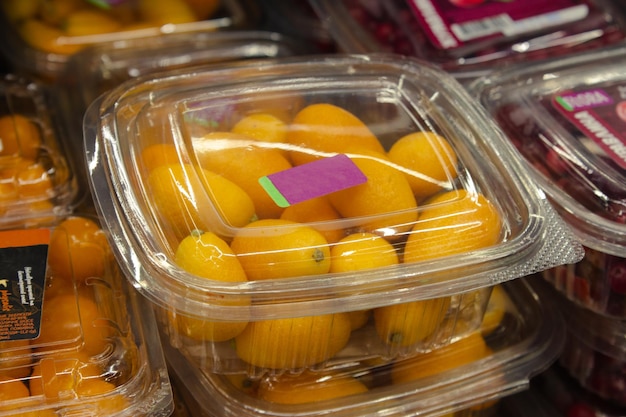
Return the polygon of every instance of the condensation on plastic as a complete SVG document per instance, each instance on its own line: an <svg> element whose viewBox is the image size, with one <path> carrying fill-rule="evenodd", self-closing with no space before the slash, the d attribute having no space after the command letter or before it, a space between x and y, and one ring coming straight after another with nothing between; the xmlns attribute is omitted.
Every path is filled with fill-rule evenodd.
<svg viewBox="0 0 626 417"><path fill-rule="evenodd" d="M50 100L50 91L43 85L34 80L14 74L7 74L0 81L0 118L18 118L31 125L31 132L21 123L16 122L13 135L9 130L13 122L4 123L6 137L1 139L16 138L18 150L15 154L7 154L8 142L2 145L3 154L0 158L0 229L17 228L52 224L72 211L80 197L76 177L76 167L71 163L67 141L60 127L59 115ZM24 149L32 144L34 149Z"/></svg>
<svg viewBox="0 0 626 417"><path fill-rule="evenodd" d="M166 360L172 371L172 377L197 409L200 416L273 416L284 415L301 416L334 415L343 417L360 416L403 416L417 414L425 416L437 416L453 412L455 417L476 417L498 415L504 408L508 397L527 389L530 378L544 371L555 361L562 348L565 333L561 315L540 288L536 288L533 281L523 279L501 284L510 302L507 315L492 334L485 339L491 344L493 352L485 358L456 367L429 377L392 385L384 375L378 382L375 376L383 367L359 365L337 369L342 374L357 378L370 387L367 392L341 398L305 404L287 405L276 404L255 397L254 390L244 383L245 389L236 386L228 376L215 374L197 367L182 356L179 351L165 345ZM480 410L480 404L492 405Z"/></svg>

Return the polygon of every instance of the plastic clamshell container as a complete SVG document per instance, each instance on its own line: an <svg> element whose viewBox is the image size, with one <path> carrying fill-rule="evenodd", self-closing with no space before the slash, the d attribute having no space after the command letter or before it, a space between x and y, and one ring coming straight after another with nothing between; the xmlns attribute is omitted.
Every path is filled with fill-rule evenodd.
<svg viewBox="0 0 626 417"><path fill-rule="evenodd" d="M119 260L131 282L156 305L172 343L207 368L222 372L245 370L252 374L325 366L341 350L343 361L367 357L399 358L449 343L479 325L491 286L556 265L579 260L583 252L521 166L510 145L451 76L416 60L394 56L332 56L241 62L153 79L129 81L94 102L86 114L84 136L93 194ZM428 148L442 150L429 161L437 168L456 154L454 167L444 168L440 180L409 169L409 176L429 179L414 192L407 183L406 169L389 161L390 148L406 136L414 136ZM271 143L269 129L259 141L239 123L260 120L271 120L274 132L288 126L288 135L302 135ZM375 321L357 331L346 330L346 314L371 310ZM284 213L303 204L319 205L314 214L334 212L332 217L289 217ZM295 344L271 347L279 331ZM281 207L283 197L291 199L290 207ZM296 159L325 156L299 164ZM303 196L293 198L293 191L305 191Z"/></svg>
<svg viewBox="0 0 626 417"><path fill-rule="evenodd" d="M264 376L256 380L239 375L225 375L208 372L197 367L178 352L165 344L166 359L171 369L172 377L200 416L314 416L318 415L357 416L453 415L457 417L507 415L499 413L508 397L528 388L529 379L548 368L557 358L564 340L564 327L559 311L528 281L521 279L501 284L498 299L489 310L489 317L482 328L480 337L489 348L482 355L465 354L463 350L478 352L469 342L454 352L448 344L446 354L429 354L387 363L356 363L308 377L300 375ZM337 396L333 398L326 397L332 387ZM285 385L286 380L292 380L294 386ZM351 388L359 382L361 390Z"/></svg>
<svg viewBox="0 0 626 417"><path fill-rule="evenodd" d="M521 66L493 74L476 81L470 88L472 92L507 134L527 162L537 182L546 192L556 208L585 247L586 255L580 263L546 270L544 277L574 301L599 313L622 319L626 317L626 142L623 90L626 83L626 47L614 47L536 66Z"/></svg>
<svg viewBox="0 0 626 417"><path fill-rule="evenodd" d="M15 228L51 224L69 213L77 202L79 195L74 168L67 154L66 142L59 124L58 115L51 107L49 93L44 86L30 79L9 73L0 79L0 229Z"/></svg>
<svg viewBox="0 0 626 417"><path fill-rule="evenodd" d="M480 0L395 0L391 1L329 0L309 0L342 50L353 53L391 52L420 58L436 64L463 80L469 80L491 71L495 66L518 61L540 60L583 50L592 50L604 45L619 43L624 37L626 28L622 13L615 10L615 5L608 1L585 0L566 0L548 3L538 0L519 2L492 2Z"/></svg>
<svg viewBox="0 0 626 417"><path fill-rule="evenodd" d="M0 250L3 284L1 290L0 391L1 395L0 416L34 415L41 416L169 416L173 410L172 392L154 315L149 303L134 290L120 272L102 230L95 219L87 215L71 215L51 228L16 229L0 232Z"/></svg>
<svg viewBox="0 0 626 417"><path fill-rule="evenodd" d="M64 68L69 57L87 46L103 43L133 39L148 41L152 39L179 33L195 33L247 28L253 24L254 14L239 0L214 0L202 2L188 2L184 0L169 0L157 3L143 0L132 0L119 2L107 1L100 2L103 7L84 1L66 1L54 0L34 7L20 7L21 2L3 1L0 16L3 38L8 41L2 43L2 50L16 69L48 79L55 79Z"/></svg>

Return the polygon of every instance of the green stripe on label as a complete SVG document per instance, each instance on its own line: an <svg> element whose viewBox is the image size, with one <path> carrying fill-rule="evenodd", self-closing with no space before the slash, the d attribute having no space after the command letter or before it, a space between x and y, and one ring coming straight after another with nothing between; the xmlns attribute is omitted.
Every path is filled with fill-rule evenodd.
<svg viewBox="0 0 626 417"><path fill-rule="evenodd" d="M556 98L555 96L555 101L557 101L561 106L563 108L568 111L572 111L573 109L561 96L557 96Z"/></svg>
<svg viewBox="0 0 626 417"><path fill-rule="evenodd" d="M280 191L276 188L273 182L266 176L265 176L258 179L260 184L265 190L272 199L279 207L284 208L289 207L290 204Z"/></svg>

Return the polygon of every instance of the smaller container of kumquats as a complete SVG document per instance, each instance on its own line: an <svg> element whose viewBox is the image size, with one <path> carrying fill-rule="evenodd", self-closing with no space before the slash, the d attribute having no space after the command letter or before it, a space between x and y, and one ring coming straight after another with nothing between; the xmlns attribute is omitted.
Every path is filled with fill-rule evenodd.
<svg viewBox="0 0 626 417"><path fill-rule="evenodd" d="M55 79L64 68L69 57L87 46L106 42L139 39L148 42L152 39L180 33L194 33L249 28L257 17L240 0L208 0L204 1L186 0L103 0L99 1L75 0L24 1L2 0L0 4L0 32L5 40L0 46L2 51L16 69L48 79Z"/></svg>
<svg viewBox="0 0 626 417"><path fill-rule="evenodd" d="M495 286L482 325L479 330L449 345L415 357L388 362L366 361L344 365L323 371L254 378L236 374L217 374L201 370L165 343L165 356L170 367L172 380L176 381L187 403L200 416L222 417L247 416L314 416L329 415L345 417L418 415L425 416L482 417L508 415L504 412L508 398L527 389L532 377L544 371L555 361L561 351L564 339L563 321L557 309L525 280L521 279Z"/></svg>
<svg viewBox="0 0 626 417"><path fill-rule="evenodd" d="M54 227L0 230L0 369L0 416L169 416L172 411L172 394L154 315L149 305L129 284L120 272L104 234L96 219L85 215L71 215L59 221Z"/></svg>
<svg viewBox="0 0 626 417"><path fill-rule="evenodd" d="M159 72L173 71L211 64L250 59L273 58L300 55L312 52L311 48L301 42L275 32L246 30L248 31L221 31L175 34L147 39L131 39L100 43L85 48L68 59L66 67L55 83L58 95L69 97L64 106L64 112L71 114L79 121L79 128L82 133L82 122L76 113L82 114L93 100L107 91L132 78L146 77Z"/></svg>
<svg viewBox="0 0 626 417"><path fill-rule="evenodd" d="M557 210L584 246L586 254L582 262L547 269L543 276L569 298L583 307L620 320L626 318L626 68L626 49L623 45L534 66L521 65L504 70L475 81L469 88L506 133L510 140L526 160L534 179L546 192Z"/></svg>
<svg viewBox="0 0 626 417"><path fill-rule="evenodd" d="M59 115L51 105L49 91L42 85L30 79L13 74L3 75L0 81L0 229L51 224L71 212L80 195L75 174L76 170L68 155L66 139L60 125Z"/></svg>
<svg viewBox="0 0 626 417"><path fill-rule="evenodd" d="M502 65L518 62L538 61L621 43L626 35L626 23L623 13L612 0L562 0L551 2L540 0L508 1L469 0L309 0L342 51L352 53L391 52L420 58L436 64L461 80L469 81Z"/></svg>
<svg viewBox="0 0 626 417"><path fill-rule="evenodd" d="M375 56L328 55L237 62L124 83L97 99L86 112L84 136L93 195L111 242L129 280L154 303L170 342L203 367L216 372L273 373L323 367L375 357L386 359L409 356L449 344L479 326L492 286L551 266L580 260L582 249L525 172L511 145L451 76L425 63L393 55Z"/></svg>
<svg viewBox="0 0 626 417"><path fill-rule="evenodd" d="M309 51L308 47L301 43L276 32L251 31L218 31L176 34L160 37L120 40L113 42L104 42L89 46L74 54L68 59L64 69L59 75L52 86L55 102L62 117L68 136L72 141L73 155L78 160L74 162L79 168L81 181L86 181L87 176L82 149L82 119L88 105L100 95L129 79L149 76L155 73L216 63L250 59L273 58L302 54Z"/></svg>

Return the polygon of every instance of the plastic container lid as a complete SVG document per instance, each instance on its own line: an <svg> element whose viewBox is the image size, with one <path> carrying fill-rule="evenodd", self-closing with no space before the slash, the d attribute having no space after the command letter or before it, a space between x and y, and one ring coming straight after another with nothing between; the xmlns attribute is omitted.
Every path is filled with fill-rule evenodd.
<svg viewBox="0 0 626 417"><path fill-rule="evenodd" d="M0 250L2 279L0 283L0 376L0 416L32 415L45 416L169 416L173 410L172 394L154 316L149 304L137 294L122 276L113 257L103 232L95 219L85 215L73 215L65 218L55 227L0 231Z"/></svg>
<svg viewBox="0 0 626 417"><path fill-rule="evenodd" d="M462 79L471 79L492 70L494 66L515 61L541 60L577 51L595 49L602 45L613 44L624 39L625 25L622 14L610 2L591 0L565 0L548 3L541 0L518 2L498 2L479 0L395 0L391 1L331 0L309 0L343 51L355 53L389 52L418 57L438 65Z"/></svg>
<svg viewBox="0 0 626 417"><path fill-rule="evenodd" d="M271 416L286 415L297 416L334 415L343 417L384 415L389 416L421 415L432 416L452 413L456 416L478 416L497 415L507 396L527 389L530 377L544 371L558 357L564 338L564 327L559 312L527 280L516 280L502 284L506 310L499 311L497 324L482 336L491 350L482 356L460 360L462 349L457 350L459 356L450 355L448 360L458 363L449 367L438 368L435 358L444 362L446 357L431 354L380 366L375 363L362 363L335 369L331 377L295 387L290 398L285 385L267 385L280 381L267 377L256 380L234 375L217 375L195 366L171 347L165 346L166 358L172 370L172 376L197 407L200 416ZM347 394L333 399L296 403L316 384L326 384L333 378L344 378L346 385L338 384L335 389ZM413 379L400 382L397 370L410 368L411 362L417 360ZM351 393L347 387L348 380L357 381L368 389ZM428 357L432 360L432 369L442 369L420 377L429 366L419 361ZM300 380L298 375L280 377ZM324 391L317 391L319 396L325 395ZM310 393L309 398L321 398ZM491 315L497 310L489 309ZM294 404L285 404L292 399Z"/></svg>
<svg viewBox="0 0 626 417"><path fill-rule="evenodd" d="M71 212L79 197L79 193L74 166L68 156L66 139L59 125L58 114L51 106L49 92L45 87L34 81L17 75L9 74L0 79L0 229L51 224Z"/></svg>
<svg viewBox="0 0 626 417"><path fill-rule="evenodd" d="M560 224L503 137L453 79L428 65L395 56L377 57L352 57L332 56L240 63L126 83L93 103L86 116L85 138L93 192L119 258L132 282L155 303L200 316L239 320L300 315L305 305L309 314L356 310L396 302L430 298L467 291L525 275L553 264L575 261L582 255L578 244L570 240L568 231ZM382 188L381 201L366 200L360 213L347 213L337 219L304 223L322 232L341 230L376 233L396 250L403 250L404 263L355 272L321 272L295 268L299 254L283 249L277 251L288 255L275 270L264 256L250 258L246 282L225 282L218 274L207 278L188 272L175 262L175 252L182 240L198 229L210 231L233 246L236 235L253 239L272 233L274 226L254 228L238 225L219 213L228 210L225 199L220 199L216 187L196 187L191 201L180 188L167 189L167 182L154 181L151 187L147 169L163 156L176 166L159 175L179 172L182 183L198 181L207 174L198 166L199 158L210 157L213 145L219 153L230 149L245 152L225 165L242 165L246 148L264 156L290 149L287 142L254 141L248 136L228 136L232 124L259 111L278 117L290 117L316 103L315 111L328 112L329 145L348 143L334 136L331 116L336 112L366 134L366 139L358 136L351 153L326 152L330 157L278 171L273 190L260 192L255 213L262 220L277 222L268 214L262 216L261 209L284 210L269 195L277 190L289 195L295 187L280 185L281 177L301 174L312 183L304 197L341 195L335 191L328 194L328 174L346 170L330 187L352 189L367 176L348 155L388 166L380 151L361 150L362 142L369 141L384 152L401 137L419 131L436 144L448 139L451 151L434 158L458 157L455 178L447 170L442 180L428 180L444 188L440 201L421 199L418 209L413 191L406 191L399 205L386 195L391 188ZM464 215L457 205L472 204L483 196L491 205L483 203L489 214L475 221L484 237L489 229L493 242L472 242L486 247L468 249L454 244L448 257L441 250L426 259L410 261L404 241L411 238L415 226L442 231L416 219L434 208L452 214L443 221L453 224ZM216 294L221 299L252 297L249 307L214 305ZM312 248L317 260L332 261L323 243ZM319 136L309 147L299 144L296 153L317 152ZM154 144L169 147L163 155L157 146L154 160L144 150ZM406 185L397 167L390 174L398 184ZM364 120L365 128L344 112L346 108ZM288 122L292 129L308 126L303 119ZM247 241L243 239L236 258L241 263ZM374 249L373 259L390 253ZM352 208L358 193L346 198ZM244 173L253 171L253 165L245 165ZM269 243L265 237L250 244ZM275 279L263 274L266 266ZM293 266L296 276L286 279ZM193 204L203 209L194 215ZM170 208L175 217L163 216ZM278 244L292 245L279 237ZM442 242L452 236L445 231ZM410 256L425 256L423 250ZM431 177L410 173L422 179Z"/></svg>
<svg viewBox="0 0 626 417"><path fill-rule="evenodd" d="M626 303L623 269L626 264L626 173L624 115L623 85L626 73L623 69L626 58L626 49L622 46L572 56L567 59L539 65L526 65L509 68L478 80L468 87L503 129L526 160L536 181L546 192L556 208L585 247L587 253L584 262L574 268L558 268L546 276L571 299L597 312L620 318L625 317Z"/></svg>
<svg viewBox="0 0 626 417"><path fill-rule="evenodd" d="M471 91L499 124L532 167L533 176L548 194L558 210L585 246L621 257L626 254L626 163L626 134L623 129L621 86L626 78L623 65L626 60L626 49L622 46L578 55L565 59L534 66L522 66L498 72L477 81L470 86Z"/></svg>
<svg viewBox="0 0 626 417"><path fill-rule="evenodd" d="M3 38L7 40L0 47L16 69L49 79L55 79L64 68L68 58L86 46L114 41L123 41L131 39L147 40L179 33L192 33L247 28L257 16L239 0L215 0L199 2L172 0L157 2L138 0L89 2L81 1L59 2L55 0L32 8L18 7L20 2L3 2L3 11L0 15Z"/></svg>

